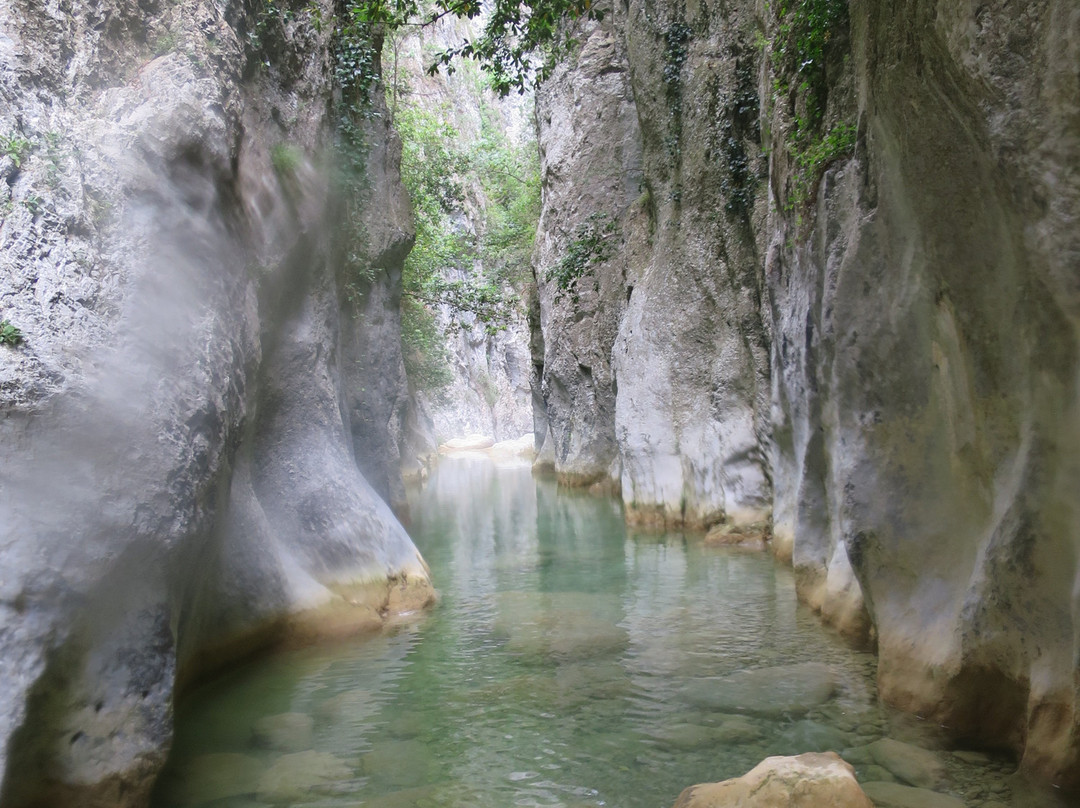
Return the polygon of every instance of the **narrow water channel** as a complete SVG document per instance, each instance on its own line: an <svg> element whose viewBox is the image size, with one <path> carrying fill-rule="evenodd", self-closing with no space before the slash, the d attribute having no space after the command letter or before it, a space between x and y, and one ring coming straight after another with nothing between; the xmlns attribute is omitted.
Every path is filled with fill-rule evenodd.
<svg viewBox="0 0 1080 808"><path fill-rule="evenodd" d="M703 547L700 536L628 532L617 500L557 491L552 483L534 480L527 466L499 468L487 460L445 460L412 503L412 535L429 563L442 599L432 613L384 637L284 654L238 671L191 696L178 710L175 751L155 795L155 805L245 808L268 805L488 808L519 806L670 808L684 786L741 775L768 755L860 748L886 735L934 748L933 730L879 708L873 686L874 657L851 650L796 601L792 573L764 556ZM972 805L1028 807L1056 804L1051 796L1027 791L1007 759L944 753L950 792ZM868 762L857 767L860 780L890 777L882 768Z"/></svg>

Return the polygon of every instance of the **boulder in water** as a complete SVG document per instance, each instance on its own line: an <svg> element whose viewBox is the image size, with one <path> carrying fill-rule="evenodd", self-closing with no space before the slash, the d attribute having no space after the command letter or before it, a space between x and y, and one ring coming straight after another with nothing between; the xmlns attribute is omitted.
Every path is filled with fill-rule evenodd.
<svg viewBox="0 0 1080 808"><path fill-rule="evenodd" d="M354 778L354 772L346 763L329 754L311 751L282 755L259 779L256 793L259 801L274 804L289 804L315 800L322 794L333 792L340 782Z"/></svg>
<svg viewBox="0 0 1080 808"><path fill-rule="evenodd" d="M911 786L926 789L938 788L946 783L948 778L944 764L938 755L926 749L892 739L884 738L869 744L869 749L876 763L891 772L901 781Z"/></svg>
<svg viewBox="0 0 1080 808"><path fill-rule="evenodd" d="M921 788L916 788L889 782L869 782L864 784L865 793L872 799L876 808L965 808L965 803L958 798Z"/></svg>
<svg viewBox="0 0 1080 808"><path fill-rule="evenodd" d="M856 780L852 767L833 753L808 753L793 757L769 757L744 776L721 782L697 785L683 790L673 808L774 808L778 806L848 808L875 808Z"/></svg>

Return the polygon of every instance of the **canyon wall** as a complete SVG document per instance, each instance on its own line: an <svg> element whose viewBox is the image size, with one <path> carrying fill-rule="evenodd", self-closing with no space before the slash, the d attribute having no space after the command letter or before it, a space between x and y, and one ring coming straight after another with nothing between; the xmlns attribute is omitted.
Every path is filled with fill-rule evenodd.
<svg viewBox="0 0 1080 808"><path fill-rule="evenodd" d="M517 439L532 430L532 403L526 285L531 278L528 250L507 241L530 242L536 221L515 222L521 229L518 239L507 238L507 221L525 188L537 197L532 93L501 98L489 88L487 78L475 61L461 60L452 70L429 74L431 56L478 35L482 22L449 16L428 27L406 27L395 31L386 49L386 71L395 125L405 143L405 181L435 186L443 193L443 230L431 240L453 241L454 249L440 249L441 264L432 268L441 282L470 288L487 283L509 302L502 309L503 320L490 326L474 312L439 302L412 301L434 317L433 342L438 342L437 361L447 369L437 384L423 384L423 378L415 379L412 390L417 412L430 434L429 452L447 440L480 433L497 441ZM423 223L418 226L417 249L406 271L425 272ZM445 154L446 166L428 151L434 146Z"/></svg>
<svg viewBox="0 0 1080 808"><path fill-rule="evenodd" d="M858 0L787 4L630 1L580 29L578 55L542 89L538 106L546 194L535 273L540 287L536 364L546 440L541 457L569 482L606 480L621 490L630 519L659 525L732 526L771 534L774 553L794 563L801 597L844 632L878 645L880 690L886 700L950 727L959 738L1018 750L1026 769L1065 787L1080 787L1080 698L1076 674L1080 649L1080 274L1080 11L1065 0L1035 4L914 2L890 6ZM603 234L613 249L574 252L584 216L596 214L617 223Z"/></svg>
<svg viewBox="0 0 1080 808"><path fill-rule="evenodd" d="M345 633L380 626L387 615L431 600L425 565L386 503L401 488L395 453L407 424L396 302L402 261L412 242L412 216L398 176L399 145L379 111L381 92L361 111L368 86L344 86L334 69L343 55L370 53L370 43L332 39L335 2L321 0L287 12L275 3L131 0L75 5L18 0L0 5L0 318L15 329L0 347L0 669L0 764L3 805L141 806L170 745L175 688L267 643L325 632Z"/></svg>

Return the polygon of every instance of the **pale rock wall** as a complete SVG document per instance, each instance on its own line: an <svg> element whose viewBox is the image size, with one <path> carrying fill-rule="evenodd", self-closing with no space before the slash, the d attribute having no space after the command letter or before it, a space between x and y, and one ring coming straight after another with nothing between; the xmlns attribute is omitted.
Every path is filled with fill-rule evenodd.
<svg viewBox="0 0 1080 808"><path fill-rule="evenodd" d="M169 748L175 688L238 656L297 632L320 632L325 613L339 632L380 624L393 579L414 581L418 603L431 598L424 566L409 538L357 467L393 424L401 367L396 318L354 326L356 300L394 300L396 272L412 238L408 204L396 179L398 148L380 117L366 123L371 199L363 249L376 279L357 291L342 266L341 208L327 179L335 95L329 25L318 31L305 12L263 27L245 3L180 2L43 3L21 0L0 5L0 133L23 135L35 144L18 166L10 155L0 159L0 316L22 328L25 344L0 347L0 680L0 801L5 805L141 806ZM362 389L370 377L388 383L376 398ZM373 485L392 495L390 480L375 475ZM371 415L370 433L357 420L360 409ZM329 20L335 5L327 0L318 7ZM372 343L380 344L379 363L368 356Z"/></svg>
<svg viewBox="0 0 1080 808"><path fill-rule="evenodd" d="M1080 275L1080 75L1080 13L1066 0L1036 4L916 2L894 6L853 0L849 27L830 38L823 131L845 121L857 127L855 148L825 163L803 201L796 197L798 162L791 141L798 104L774 91L775 4L634 4L609 16L618 72L629 75L643 158L648 227L623 227L623 250L602 268L599 283L633 289L624 307L612 299L603 316L617 321L618 337L611 345L616 440L602 463L620 482L630 517L666 524L771 519L774 551L794 564L801 597L848 634L877 642L881 691L886 700L952 727L958 735L1019 750L1027 769L1064 786L1080 787L1080 698L1076 675L1080 650L1080 461ZM626 148L626 128L607 127L605 143L550 159L571 132L588 124L599 105L577 103L596 71L560 76L542 92L540 109L561 125L539 128L548 159L541 244L567 229L553 203L573 193L577 178L604 171L611 151ZM541 317L547 414L572 411L581 434L611 435L610 410L569 409L558 392L582 388L575 368L546 361L553 353L603 350L605 344L561 326L596 317L594 303L584 299ZM747 69L759 99L760 148L739 109ZM614 208L626 197L619 191L592 200L593 207ZM752 170L737 170L739 142ZM559 260L558 247L538 265ZM756 167L768 154L768 177Z"/></svg>
<svg viewBox="0 0 1080 808"><path fill-rule="evenodd" d="M563 481L586 485L618 481L621 473L615 430L615 394L612 352L627 294L627 277L638 254L631 239L645 213L641 144L618 11L582 33L580 48L570 61L560 65L537 93L537 120L540 142L543 203L534 256L539 304L533 315L539 337L533 346L534 384L538 394L536 433L539 447L537 466L556 472ZM562 293L548 275L593 216L599 229L613 222L615 229L605 238L626 248L612 248L610 259L589 267L577 284L577 302L569 290Z"/></svg>

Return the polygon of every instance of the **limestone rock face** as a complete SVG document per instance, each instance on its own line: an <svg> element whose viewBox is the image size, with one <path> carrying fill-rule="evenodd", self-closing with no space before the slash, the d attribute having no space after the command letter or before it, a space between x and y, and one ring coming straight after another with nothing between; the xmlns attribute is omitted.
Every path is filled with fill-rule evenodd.
<svg viewBox="0 0 1080 808"><path fill-rule="evenodd" d="M721 782L692 786L681 793L673 808L773 808L778 805L792 808L815 808L826 805L835 808L873 808L874 805L862 790L855 778L853 768L833 753L806 753L793 757L769 757L742 777Z"/></svg>
<svg viewBox="0 0 1080 808"><path fill-rule="evenodd" d="M534 261L538 287L537 342L532 348L538 395L534 399L540 466L553 470L565 481L576 485L618 481L621 469L615 431L616 394L611 354L627 294L627 276L638 255L635 234L648 226L635 224L647 217L647 195L643 186L641 143L621 28L621 11L618 7L601 23L588 25L580 37L581 45L571 62L560 66L536 95L544 199Z"/></svg>
<svg viewBox="0 0 1080 808"><path fill-rule="evenodd" d="M768 526L774 553L794 563L799 596L843 632L879 648L881 693L887 700L975 737L1015 746L1028 768L1062 785L1078 785L1077 588L1080 549L1080 331L1080 175L1079 12L1066 0L1052 0L1014 13L1001 4L845 4L808 76L786 62L784 37L797 28L780 4L745 1L718 7L667 2L621 6L583 34L581 54L541 94L540 142L547 162L538 268L548 462L569 470L566 458L603 458L579 468L618 477L630 519L658 524ZM620 221L619 249L596 268L579 300L554 303L542 273L564 257L575 221L564 212L584 177L605 177L630 137L640 142L642 195ZM622 75L631 95L616 96L638 126L589 129L610 108L578 96L596 86L593 54L609 39L607 79ZM626 183L608 189L586 182L590 210L624 210ZM589 143L568 149L582 131Z"/></svg>
<svg viewBox="0 0 1080 808"><path fill-rule="evenodd" d="M332 608L335 631L368 626L396 603L407 609L431 597L423 561L376 489L392 497L391 475L378 476L369 447L391 445L401 363L393 315L356 329L355 306L394 299L397 268L411 241L411 218L397 175L398 146L378 114L363 123L370 193L364 206L337 200L328 180L335 92L330 28L312 22L335 11L327 0L287 18L253 19L239 3L114 1L109 3L5 3L0 10L0 133L7 144L0 167L0 314L23 332L23 344L0 346L0 614L0 803L15 808L27 805L142 806L170 742L174 686L296 629L317 632L322 608ZM361 248L349 249L333 224L346 220L366 235ZM373 606L353 593L362 584L375 588ZM369 376L387 387L376 396L362 390ZM373 469L373 489L357 464Z"/></svg>

